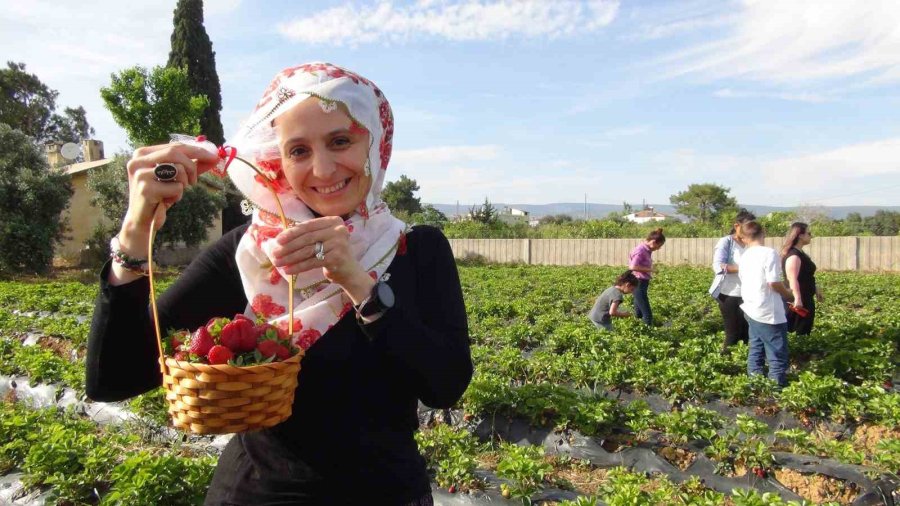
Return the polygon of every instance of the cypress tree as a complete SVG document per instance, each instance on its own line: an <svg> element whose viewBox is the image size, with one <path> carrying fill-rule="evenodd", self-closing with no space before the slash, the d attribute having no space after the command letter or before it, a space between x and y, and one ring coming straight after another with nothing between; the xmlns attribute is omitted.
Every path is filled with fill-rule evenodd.
<svg viewBox="0 0 900 506"><path fill-rule="evenodd" d="M206 32L203 22L203 0L179 0L174 13L174 28L171 38L171 49L167 66L187 68L191 91L196 95L203 94L209 99L209 105L200 120L201 132L211 141L219 145L225 141L220 116L221 106L221 88L215 65L215 53L212 49L212 44Z"/></svg>
<svg viewBox="0 0 900 506"><path fill-rule="evenodd" d="M201 132L211 141L220 146L225 141L220 116L221 106L221 90L215 64L215 53L203 23L203 0L179 0L174 13L174 28L171 38L171 49L167 66L186 67L192 93L205 95L208 99L209 105L200 119ZM223 210L222 219L223 233L246 222L249 218L242 214L240 206L241 196L230 180L226 180L226 206Z"/></svg>

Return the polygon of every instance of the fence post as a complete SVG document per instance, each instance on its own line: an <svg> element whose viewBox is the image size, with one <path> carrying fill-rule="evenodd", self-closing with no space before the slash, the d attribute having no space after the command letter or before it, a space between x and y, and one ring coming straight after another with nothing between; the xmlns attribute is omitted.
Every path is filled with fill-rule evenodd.
<svg viewBox="0 0 900 506"><path fill-rule="evenodd" d="M860 271L860 236L856 236L853 239L854 241L852 261L853 259L853 271Z"/></svg>
<svg viewBox="0 0 900 506"><path fill-rule="evenodd" d="M526 265L531 265L531 242L530 238L526 238L523 242L523 257Z"/></svg>

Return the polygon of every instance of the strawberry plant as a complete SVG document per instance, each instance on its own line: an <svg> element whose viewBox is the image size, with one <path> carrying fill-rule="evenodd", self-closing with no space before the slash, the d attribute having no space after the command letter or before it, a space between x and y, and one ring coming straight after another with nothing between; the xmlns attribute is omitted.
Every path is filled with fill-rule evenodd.
<svg viewBox="0 0 900 506"><path fill-rule="evenodd" d="M784 407L801 415L809 417L817 417L824 416L842 405L846 400L847 385L842 381L836 378L827 376L820 376L810 371L804 371L798 378L783 389L779 396L779 403Z"/></svg>
<svg viewBox="0 0 900 506"><path fill-rule="evenodd" d="M876 448L872 455L874 463L879 467L889 472L896 474L900 473L900 439L891 437L880 440L877 444Z"/></svg>
<svg viewBox="0 0 900 506"><path fill-rule="evenodd" d="M722 427L723 423L722 419L715 411L689 406L683 410L662 414L657 418L657 422L660 427L673 442L681 444L693 440L710 440L716 435L716 430Z"/></svg>
<svg viewBox="0 0 900 506"><path fill-rule="evenodd" d="M188 506L202 503L215 468L215 458L210 457L194 458L183 458L172 455L154 455L145 450L132 455L116 466L110 473L111 486L108 493L101 498L100 505L112 505L127 504L137 506L153 506L157 505Z"/></svg>
<svg viewBox="0 0 900 506"><path fill-rule="evenodd" d="M431 469L436 473L435 478L439 485L446 488L453 487L463 490L477 488L481 485L474 474L476 466L475 456L478 444L476 439L469 433L463 430L455 430L445 424L438 424L430 429L419 431L415 436L419 449Z"/></svg>
<svg viewBox="0 0 900 506"><path fill-rule="evenodd" d="M500 449L501 457L497 467L497 475L510 481L507 489L510 497L522 499L523 504L530 504L530 497L541 489L545 476L552 470L552 466L543 460L544 452L543 448L535 446L520 446L509 443L501 443Z"/></svg>

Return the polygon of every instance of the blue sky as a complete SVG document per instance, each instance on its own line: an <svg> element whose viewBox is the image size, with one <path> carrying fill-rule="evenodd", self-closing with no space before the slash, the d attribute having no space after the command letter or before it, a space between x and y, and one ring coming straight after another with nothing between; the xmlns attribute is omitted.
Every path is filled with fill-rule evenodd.
<svg viewBox="0 0 900 506"><path fill-rule="evenodd" d="M353 2L206 0L206 27L214 45L223 92L225 135L235 131L273 75L284 67L318 59L350 68L377 82L391 100L396 116L395 151L387 179L405 174L419 181L422 201L465 204L484 200L512 203L582 202L613 203L667 203L670 195L698 181L728 186L741 203L764 205L900 205L900 3L892 0L842 1L576 1L572 0ZM1 1L0 46L6 60L22 61L47 84L60 92L59 106L83 105L108 152L126 148L125 136L102 106L98 91L114 72L130 66L166 63L174 1Z"/></svg>

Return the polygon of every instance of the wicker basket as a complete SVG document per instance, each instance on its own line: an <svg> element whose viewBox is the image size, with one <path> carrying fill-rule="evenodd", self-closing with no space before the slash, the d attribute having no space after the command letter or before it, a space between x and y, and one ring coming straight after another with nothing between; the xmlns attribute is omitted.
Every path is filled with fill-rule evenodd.
<svg viewBox="0 0 900 506"><path fill-rule="evenodd" d="M302 352L285 361L246 367L201 364L179 361L167 356L163 368L163 383L174 427L197 434L220 434L250 431L269 427L279 424L291 415Z"/></svg>
<svg viewBox="0 0 900 506"><path fill-rule="evenodd" d="M152 314L157 338L159 361L169 412L176 428L198 434L223 434L250 431L274 426L285 421L291 414L303 350L285 361L242 367L225 364L214 365L179 361L164 354L157 313L152 254L156 225L154 217L149 240L150 254L148 259ZM289 279L289 315L293 313L294 276ZM284 227L288 225L277 193L273 190ZM248 161L237 159L247 164L263 177L271 181ZM289 320L289 333L293 335L293 317Z"/></svg>

